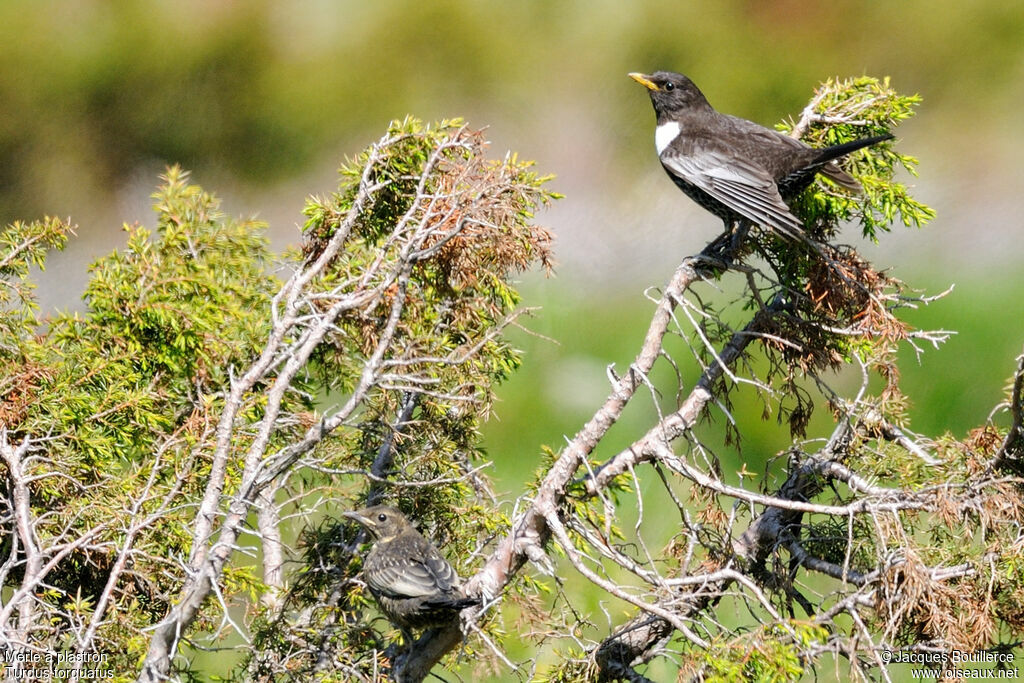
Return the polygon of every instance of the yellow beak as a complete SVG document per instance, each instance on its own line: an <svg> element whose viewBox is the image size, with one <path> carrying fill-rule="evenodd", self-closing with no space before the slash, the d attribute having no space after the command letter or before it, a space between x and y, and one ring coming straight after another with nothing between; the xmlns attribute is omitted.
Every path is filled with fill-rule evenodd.
<svg viewBox="0 0 1024 683"><path fill-rule="evenodd" d="M628 74L631 78L649 89L653 91L659 90L658 86L650 80L648 76L644 74L636 72L633 72Z"/></svg>

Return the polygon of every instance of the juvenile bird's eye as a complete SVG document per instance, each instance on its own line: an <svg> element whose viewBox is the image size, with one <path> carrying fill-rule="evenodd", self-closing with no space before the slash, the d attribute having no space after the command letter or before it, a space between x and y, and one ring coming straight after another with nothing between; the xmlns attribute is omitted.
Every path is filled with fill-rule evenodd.
<svg viewBox="0 0 1024 683"><path fill-rule="evenodd" d="M667 81L663 87L664 91L670 91L674 90L675 86L674 85L671 81Z"/></svg>
<svg viewBox="0 0 1024 683"><path fill-rule="evenodd" d="M387 520L387 516L385 513L381 513L380 515L379 513L378 519L381 523Z"/></svg>

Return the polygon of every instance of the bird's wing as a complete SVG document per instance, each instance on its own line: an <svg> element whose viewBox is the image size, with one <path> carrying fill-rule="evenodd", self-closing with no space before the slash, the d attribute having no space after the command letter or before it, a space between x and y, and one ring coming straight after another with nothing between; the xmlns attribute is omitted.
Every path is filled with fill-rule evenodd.
<svg viewBox="0 0 1024 683"><path fill-rule="evenodd" d="M406 598L423 597L435 595L438 590L429 572L427 572L421 563L404 558L395 558L387 557L374 564L373 571L364 572L364 577L369 587L377 592L393 598Z"/></svg>
<svg viewBox="0 0 1024 683"><path fill-rule="evenodd" d="M437 590L448 593L460 586L461 581L454 569L436 549L433 545L428 545L429 549L420 556L422 566L424 570L431 578Z"/></svg>
<svg viewBox="0 0 1024 683"><path fill-rule="evenodd" d="M697 187L732 210L757 224L776 228L796 238L801 234L804 226L791 212L780 196L774 179L764 170L744 159L724 155L714 150L697 148L685 153L678 153L670 148L661 155L661 162L671 174Z"/></svg>
<svg viewBox="0 0 1024 683"><path fill-rule="evenodd" d="M418 536L402 538L401 552L393 553L384 552L374 557L370 571L364 572L365 579L370 587L381 594L396 598L434 597L439 593L448 594L459 585L460 581L458 576L450 565L430 543Z"/></svg>

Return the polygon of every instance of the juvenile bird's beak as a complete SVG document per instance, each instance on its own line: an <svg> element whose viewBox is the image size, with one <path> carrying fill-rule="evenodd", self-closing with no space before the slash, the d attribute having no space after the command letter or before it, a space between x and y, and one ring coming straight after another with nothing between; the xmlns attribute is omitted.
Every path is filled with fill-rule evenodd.
<svg viewBox="0 0 1024 683"><path fill-rule="evenodd" d="M658 86L653 82L650 79L647 75L637 72L632 72L627 75L631 78L647 88L653 91L659 90Z"/></svg>
<svg viewBox="0 0 1024 683"><path fill-rule="evenodd" d="M370 526L369 520L357 512L355 511L346 511L342 513L342 517L349 519L356 522L365 527L369 528Z"/></svg>

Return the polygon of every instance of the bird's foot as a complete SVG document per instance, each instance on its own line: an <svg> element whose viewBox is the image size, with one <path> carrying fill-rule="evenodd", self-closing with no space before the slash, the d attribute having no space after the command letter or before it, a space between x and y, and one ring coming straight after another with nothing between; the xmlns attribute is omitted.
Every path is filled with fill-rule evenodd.
<svg viewBox="0 0 1024 683"><path fill-rule="evenodd" d="M719 275L733 266L738 250L747 231L745 229L742 236L737 237L736 231L729 229L721 234L695 257L695 265L705 267L715 275Z"/></svg>

